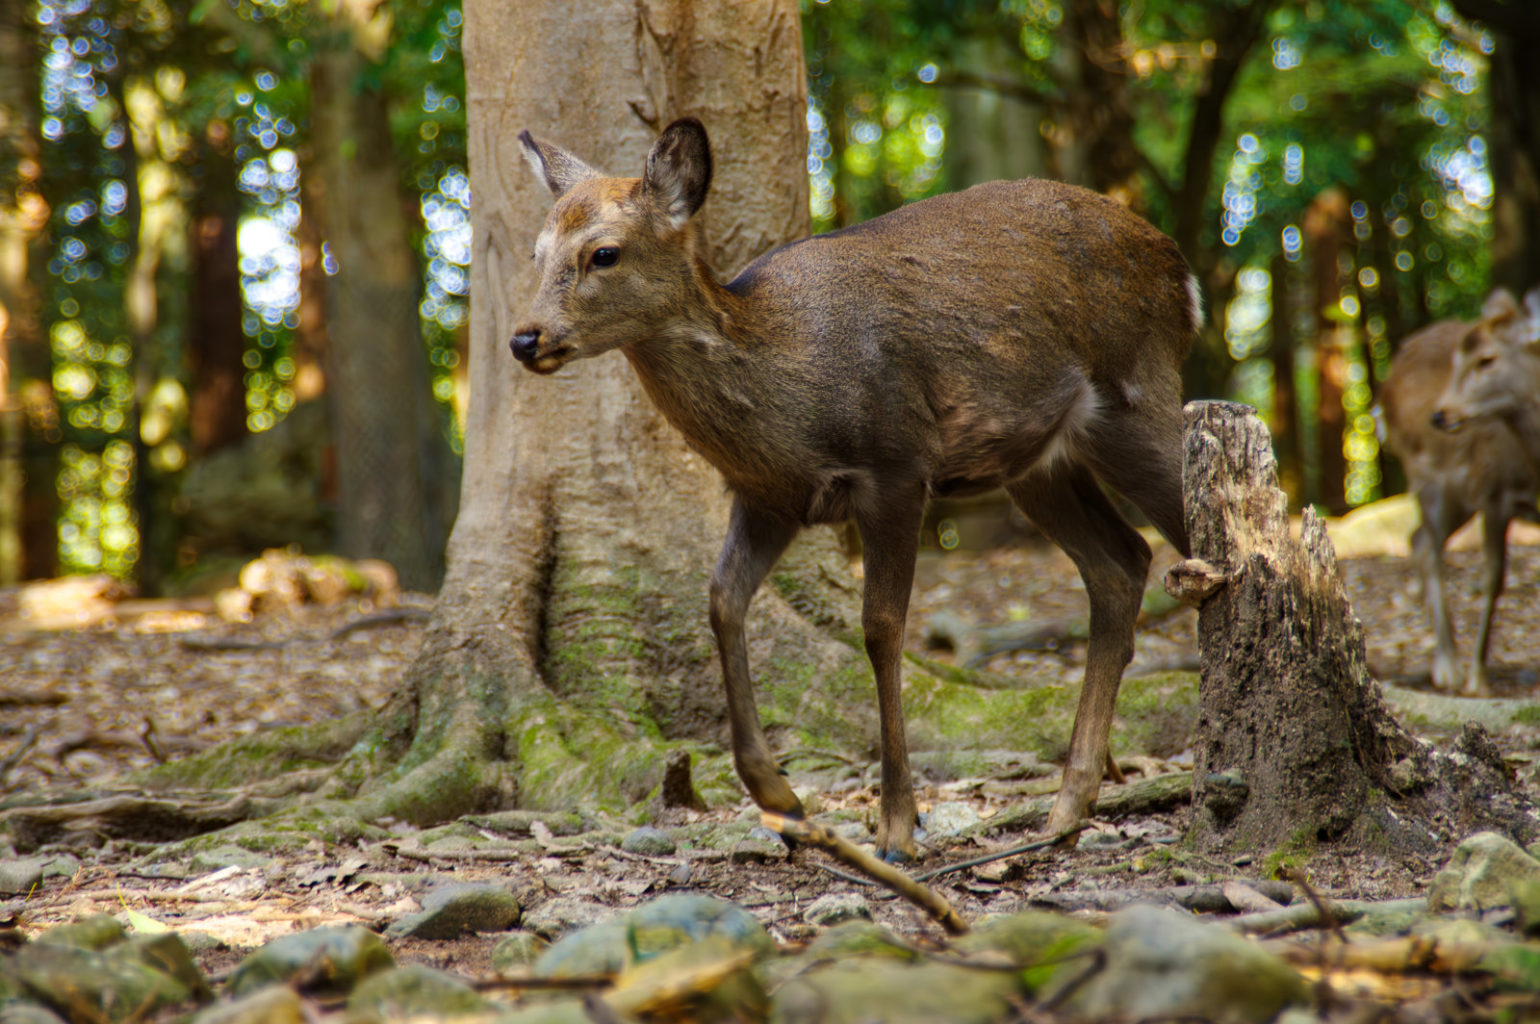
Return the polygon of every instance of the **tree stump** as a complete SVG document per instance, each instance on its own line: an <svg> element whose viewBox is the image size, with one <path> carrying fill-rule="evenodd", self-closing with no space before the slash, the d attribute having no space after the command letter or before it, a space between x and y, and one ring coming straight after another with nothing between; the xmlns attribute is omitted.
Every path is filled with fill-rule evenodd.
<svg viewBox="0 0 1540 1024"><path fill-rule="evenodd" d="M1165 583L1171 595L1199 607L1200 701L1191 832L1201 848L1216 852L1300 850L1343 839L1369 848L1433 851L1479 821L1491 821L1510 833L1533 829L1532 819L1518 805L1505 768L1481 732L1468 730L1457 744L1458 757L1443 757L1399 725L1388 712L1367 667L1362 627L1351 608L1323 522L1309 507L1303 511L1301 535L1293 537L1268 431L1251 407L1225 402L1192 402L1186 408L1184 488L1192 558L1172 568Z"/></svg>

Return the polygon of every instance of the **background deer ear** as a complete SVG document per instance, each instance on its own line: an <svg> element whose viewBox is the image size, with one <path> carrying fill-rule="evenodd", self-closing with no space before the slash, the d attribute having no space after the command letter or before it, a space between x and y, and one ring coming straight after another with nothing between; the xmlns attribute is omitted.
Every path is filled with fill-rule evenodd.
<svg viewBox="0 0 1540 1024"><path fill-rule="evenodd" d="M1532 343L1540 339L1540 285L1526 293L1523 300L1529 329L1529 338Z"/></svg>
<svg viewBox="0 0 1540 1024"><path fill-rule="evenodd" d="M601 173L571 154L559 147L534 139L526 129L518 137L526 161L537 176L543 180L554 196L560 197L577 184L588 179L602 177Z"/></svg>
<svg viewBox="0 0 1540 1024"><path fill-rule="evenodd" d="M712 164L708 138L703 124L692 116L674 121L664 130L648 155L643 179L645 191L656 203L675 229L683 227L705 201L712 174Z"/></svg>
<svg viewBox="0 0 1540 1024"><path fill-rule="evenodd" d="M1505 288L1500 288L1493 291L1484 304L1482 310L1482 318L1489 320L1504 320L1518 315L1519 307L1512 293Z"/></svg>

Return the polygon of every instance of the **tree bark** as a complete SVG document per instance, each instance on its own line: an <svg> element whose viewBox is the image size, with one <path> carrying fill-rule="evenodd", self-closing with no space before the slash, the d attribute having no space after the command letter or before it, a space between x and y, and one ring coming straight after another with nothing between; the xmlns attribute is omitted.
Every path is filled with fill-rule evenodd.
<svg viewBox="0 0 1540 1024"><path fill-rule="evenodd" d="M432 397L417 308L421 290L419 262L413 251L389 125L387 97L365 83L374 61L361 49L382 45L378 36L385 15L364 0L342 3L335 41L319 50L311 65L314 173L308 177L307 204L339 265L327 288L329 345L327 380L338 471L338 549L347 556L383 558L394 565L406 587L434 589L442 576L442 546L447 530L434 491L444 484L445 444Z"/></svg>
<svg viewBox="0 0 1540 1024"><path fill-rule="evenodd" d="M43 329L41 299L33 278L44 259L41 248L49 210L38 186L43 171L37 121L40 81L35 26L28 26L29 5L9 4L0 7L0 586L22 579L55 575L59 543L56 528L59 421L51 387L52 369L48 338Z"/></svg>
<svg viewBox="0 0 1540 1024"><path fill-rule="evenodd" d="M449 570L422 654L390 709L378 750L400 761L372 792L376 810L425 821L492 804L544 805L580 796L601 801L637 800L661 777L661 740L717 741L726 736L719 678L707 623L706 582L725 528L727 504L719 476L672 431L647 400L625 360L612 354L543 378L516 369L507 341L536 284L529 253L550 206L549 194L526 167L515 138L522 128L561 144L608 173L637 176L659 128L684 113L701 117L712 136L715 173L704 216L711 264L728 275L768 248L807 233L806 95L795 0L710 4L673 0L595 3L577 20L564 4L508 0L474 0L466 6L465 49L474 227L469 408L461 511L449 545ZM763 687L777 685L776 664L821 670L857 656L807 621L849 623L840 603L849 591L828 530L800 555L790 556L756 605L753 645Z"/></svg>
<svg viewBox="0 0 1540 1024"><path fill-rule="evenodd" d="M1393 719L1368 671L1361 625L1351 609L1323 522L1309 506L1303 511L1301 536L1293 538L1266 427L1248 406L1219 402L1188 404L1184 478L1187 524L1194 556L1168 573L1167 590L1199 606L1199 641L1202 666L1191 834L1201 848L1216 852L1309 850L1338 840L1385 851L1430 850L1482 821L1522 835L1534 828L1510 784L1507 770L1484 733L1474 727L1456 743L1457 757L1437 756Z"/></svg>
<svg viewBox="0 0 1540 1024"><path fill-rule="evenodd" d="M1488 77L1493 126L1486 134L1492 152L1491 163L1494 192L1492 256L1492 285L1506 287L1520 295L1540 281L1540 156L1540 65L1532 57L1540 43L1540 13L1534 5L1516 0L1455 0L1454 6L1465 17L1484 21L1497 35Z"/></svg>
<svg viewBox="0 0 1540 1024"><path fill-rule="evenodd" d="M224 122L211 123L193 174L197 181L190 231L193 288L190 297L191 330L187 350L191 388L188 417L192 453L197 458L238 443L246 437L245 368L243 361L246 343L241 323L242 305L237 238L239 205L234 157Z"/></svg>

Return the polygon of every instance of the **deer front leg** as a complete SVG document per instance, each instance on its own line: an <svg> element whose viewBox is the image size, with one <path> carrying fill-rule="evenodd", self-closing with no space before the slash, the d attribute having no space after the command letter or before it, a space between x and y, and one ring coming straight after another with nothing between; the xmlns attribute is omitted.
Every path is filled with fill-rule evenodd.
<svg viewBox="0 0 1540 1024"><path fill-rule="evenodd" d="M1506 537L1508 522L1506 516L1492 514L1493 509L1487 508L1483 516L1483 557L1484 583L1483 604L1477 637L1471 655L1471 660L1465 688L1465 694L1485 697L1492 696L1487 666L1492 622L1497 602L1504 588L1506 561Z"/></svg>
<svg viewBox="0 0 1540 1024"><path fill-rule="evenodd" d="M856 517L862 540L865 581L862 619L865 647L873 668L878 699L881 751L880 819L876 836L877 855L888 861L912 860L917 852L912 835L917 813L909 765L902 705L902 648L924 502L923 492L916 488L912 495L884 494L885 508L875 513Z"/></svg>
<svg viewBox="0 0 1540 1024"><path fill-rule="evenodd" d="M755 802L763 809L796 818L803 817L802 806L783 775L764 734L757 711L744 634L745 615L754 593L796 534L798 527L756 513L735 497L726 540L710 583L710 622L717 644L722 667L735 768Z"/></svg>
<svg viewBox="0 0 1540 1024"><path fill-rule="evenodd" d="M1419 573L1424 597L1434 629L1435 639L1435 654L1431 669L1432 682L1437 690L1456 692L1460 685L1457 650L1445 598L1446 582L1443 547L1458 522L1451 524L1453 502L1448 496L1440 492L1425 489L1419 493L1420 522L1411 539L1412 554Z"/></svg>

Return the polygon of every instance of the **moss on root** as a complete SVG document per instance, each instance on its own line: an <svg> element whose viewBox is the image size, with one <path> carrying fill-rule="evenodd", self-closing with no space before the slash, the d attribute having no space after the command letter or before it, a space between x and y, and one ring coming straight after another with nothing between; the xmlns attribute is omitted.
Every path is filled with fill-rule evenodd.
<svg viewBox="0 0 1540 1024"><path fill-rule="evenodd" d="M135 775L131 781L151 791L194 787L220 789L232 788L309 769L323 768L337 763L370 727L370 713L359 712L342 718L303 725L266 730L219 745L209 750L147 769Z"/></svg>

